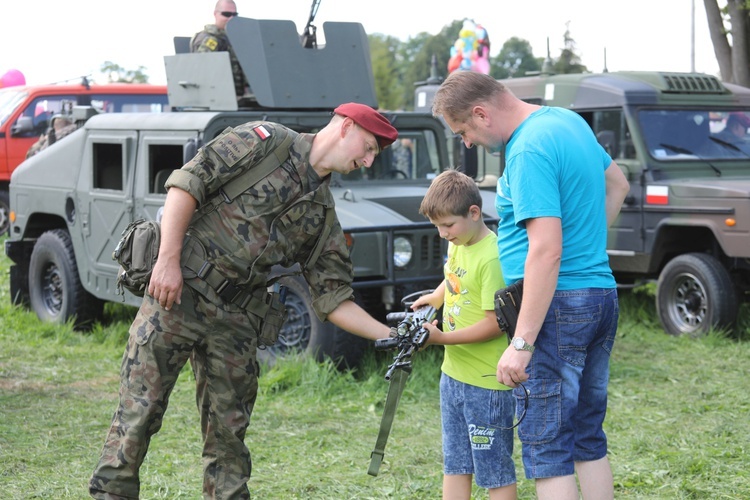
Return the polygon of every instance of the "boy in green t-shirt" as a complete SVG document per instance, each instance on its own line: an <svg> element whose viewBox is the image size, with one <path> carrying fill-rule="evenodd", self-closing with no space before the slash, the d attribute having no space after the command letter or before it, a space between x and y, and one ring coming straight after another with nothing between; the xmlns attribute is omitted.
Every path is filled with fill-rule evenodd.
<svg viewBox="0 0 750 500"><path fill-rule="evenodd" d="M489 489L490 500L516 499L516 480L514 463L512 459L513 439L512 423L516 403L510 388L498 383L494 375L497 361L508 346L506 338L498 326L494 312L494 292L505 286L498 256L497 237L484 223L482 212L482 198L474 180L455 170L447 170L434 179L419 209L438 229L441 237L449 240L448 255L444 268L445 278L433 293L422 296L413 304L412 309L428 304L436 308L443 307L443 331L432 325L426 325L430 332L429 343L445 345L440 388L444 468L443 499L470 499L473 474L477 485Z"/></svg>

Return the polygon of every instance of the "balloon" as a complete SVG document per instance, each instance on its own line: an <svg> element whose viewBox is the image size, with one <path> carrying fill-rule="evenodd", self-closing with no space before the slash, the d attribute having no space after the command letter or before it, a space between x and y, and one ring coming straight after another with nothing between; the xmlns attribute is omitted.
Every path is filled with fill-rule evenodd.
<svg viewBox="0 0 750 500"><path fill-rule="evenodd" d="M489 74L490 70L489 55L489 40L487 32L481 25L477 24L471 19L464 19L462 28L459 32L459 37L454 43L450 50L450 57L448 65L449 73L457 69L464 70L469 70Z"/></svg>
<svg viewBox="0 0 750 500"><path fill-rule="evenodd" d="M0 81L1 87L8 87L21 85L25 85L26 81L24 75L19 71L15 69L11 69L4 74L0 77Z"/></svg>
<svg viewBox="0 0 750 500"><path fill-rule="evenodd" d="M472 69L477 72L485 74L490 74L490 68L489 61L484 58L480 58L476 60Z"/></svg>
<svg viewBox="0 0 750 500"><path fill-rule="evenodd" d="M450 59L448 63L448 72L450 73L454 71L459 68L460 65L462 60L462 54L459 52L452 57Z"/></svg>

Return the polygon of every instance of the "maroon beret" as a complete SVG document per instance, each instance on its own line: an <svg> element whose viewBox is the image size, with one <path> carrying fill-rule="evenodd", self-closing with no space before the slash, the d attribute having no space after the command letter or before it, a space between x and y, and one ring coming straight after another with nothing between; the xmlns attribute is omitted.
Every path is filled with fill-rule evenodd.
<svg viewBox="0 0 750 500"><path fill-rule="evenodd" d="M398 138L398 132L383 115L369 106L358 103L351 102L340 105L333 111L336 114L351 118L357 124L374 135L381 150L393 143Z"/></svg>

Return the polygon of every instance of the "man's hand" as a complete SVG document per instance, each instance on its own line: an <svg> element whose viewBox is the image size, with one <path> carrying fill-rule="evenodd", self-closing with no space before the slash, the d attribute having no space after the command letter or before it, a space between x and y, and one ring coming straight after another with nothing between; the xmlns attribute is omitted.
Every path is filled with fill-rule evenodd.
<svg viewBox="0 0 750 500"><path fill-rule="evenodd" d="M509 387L518 387L518 384L528 380L529 376L526 372L526 368L531 360L532 353L527 351L518 351L512 346L508 346L499 360L496 373L498 382Z"/></svg>
<svg viewBox="0 0 750 500"><path fill-rule="evenodd" d="M173 263L168 259L158 259L156 263L149 283L148 292L165 310L169 311L174 303L180 304L183 284L183 280L179 261Z"/></svg>

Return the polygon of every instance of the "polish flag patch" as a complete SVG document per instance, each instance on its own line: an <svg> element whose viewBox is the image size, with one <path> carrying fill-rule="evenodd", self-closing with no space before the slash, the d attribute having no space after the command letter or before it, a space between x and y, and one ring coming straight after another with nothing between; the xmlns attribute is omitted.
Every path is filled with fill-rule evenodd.
<svg viewBox="0 0 750 500"><path fill-rule="evenodd" d="M646 193L646 204L663 205L667 205L669 201L668 198L668 186L654 186L648 185Z"/></svg>
<svg viewBox="0 0 750 500"><path fill-rule="evenodd" d="M261 140L261 141L265 141L267 139L271 136L270 132L262 125L261 125L254 128L253 131L258 135Z"/></svg>

